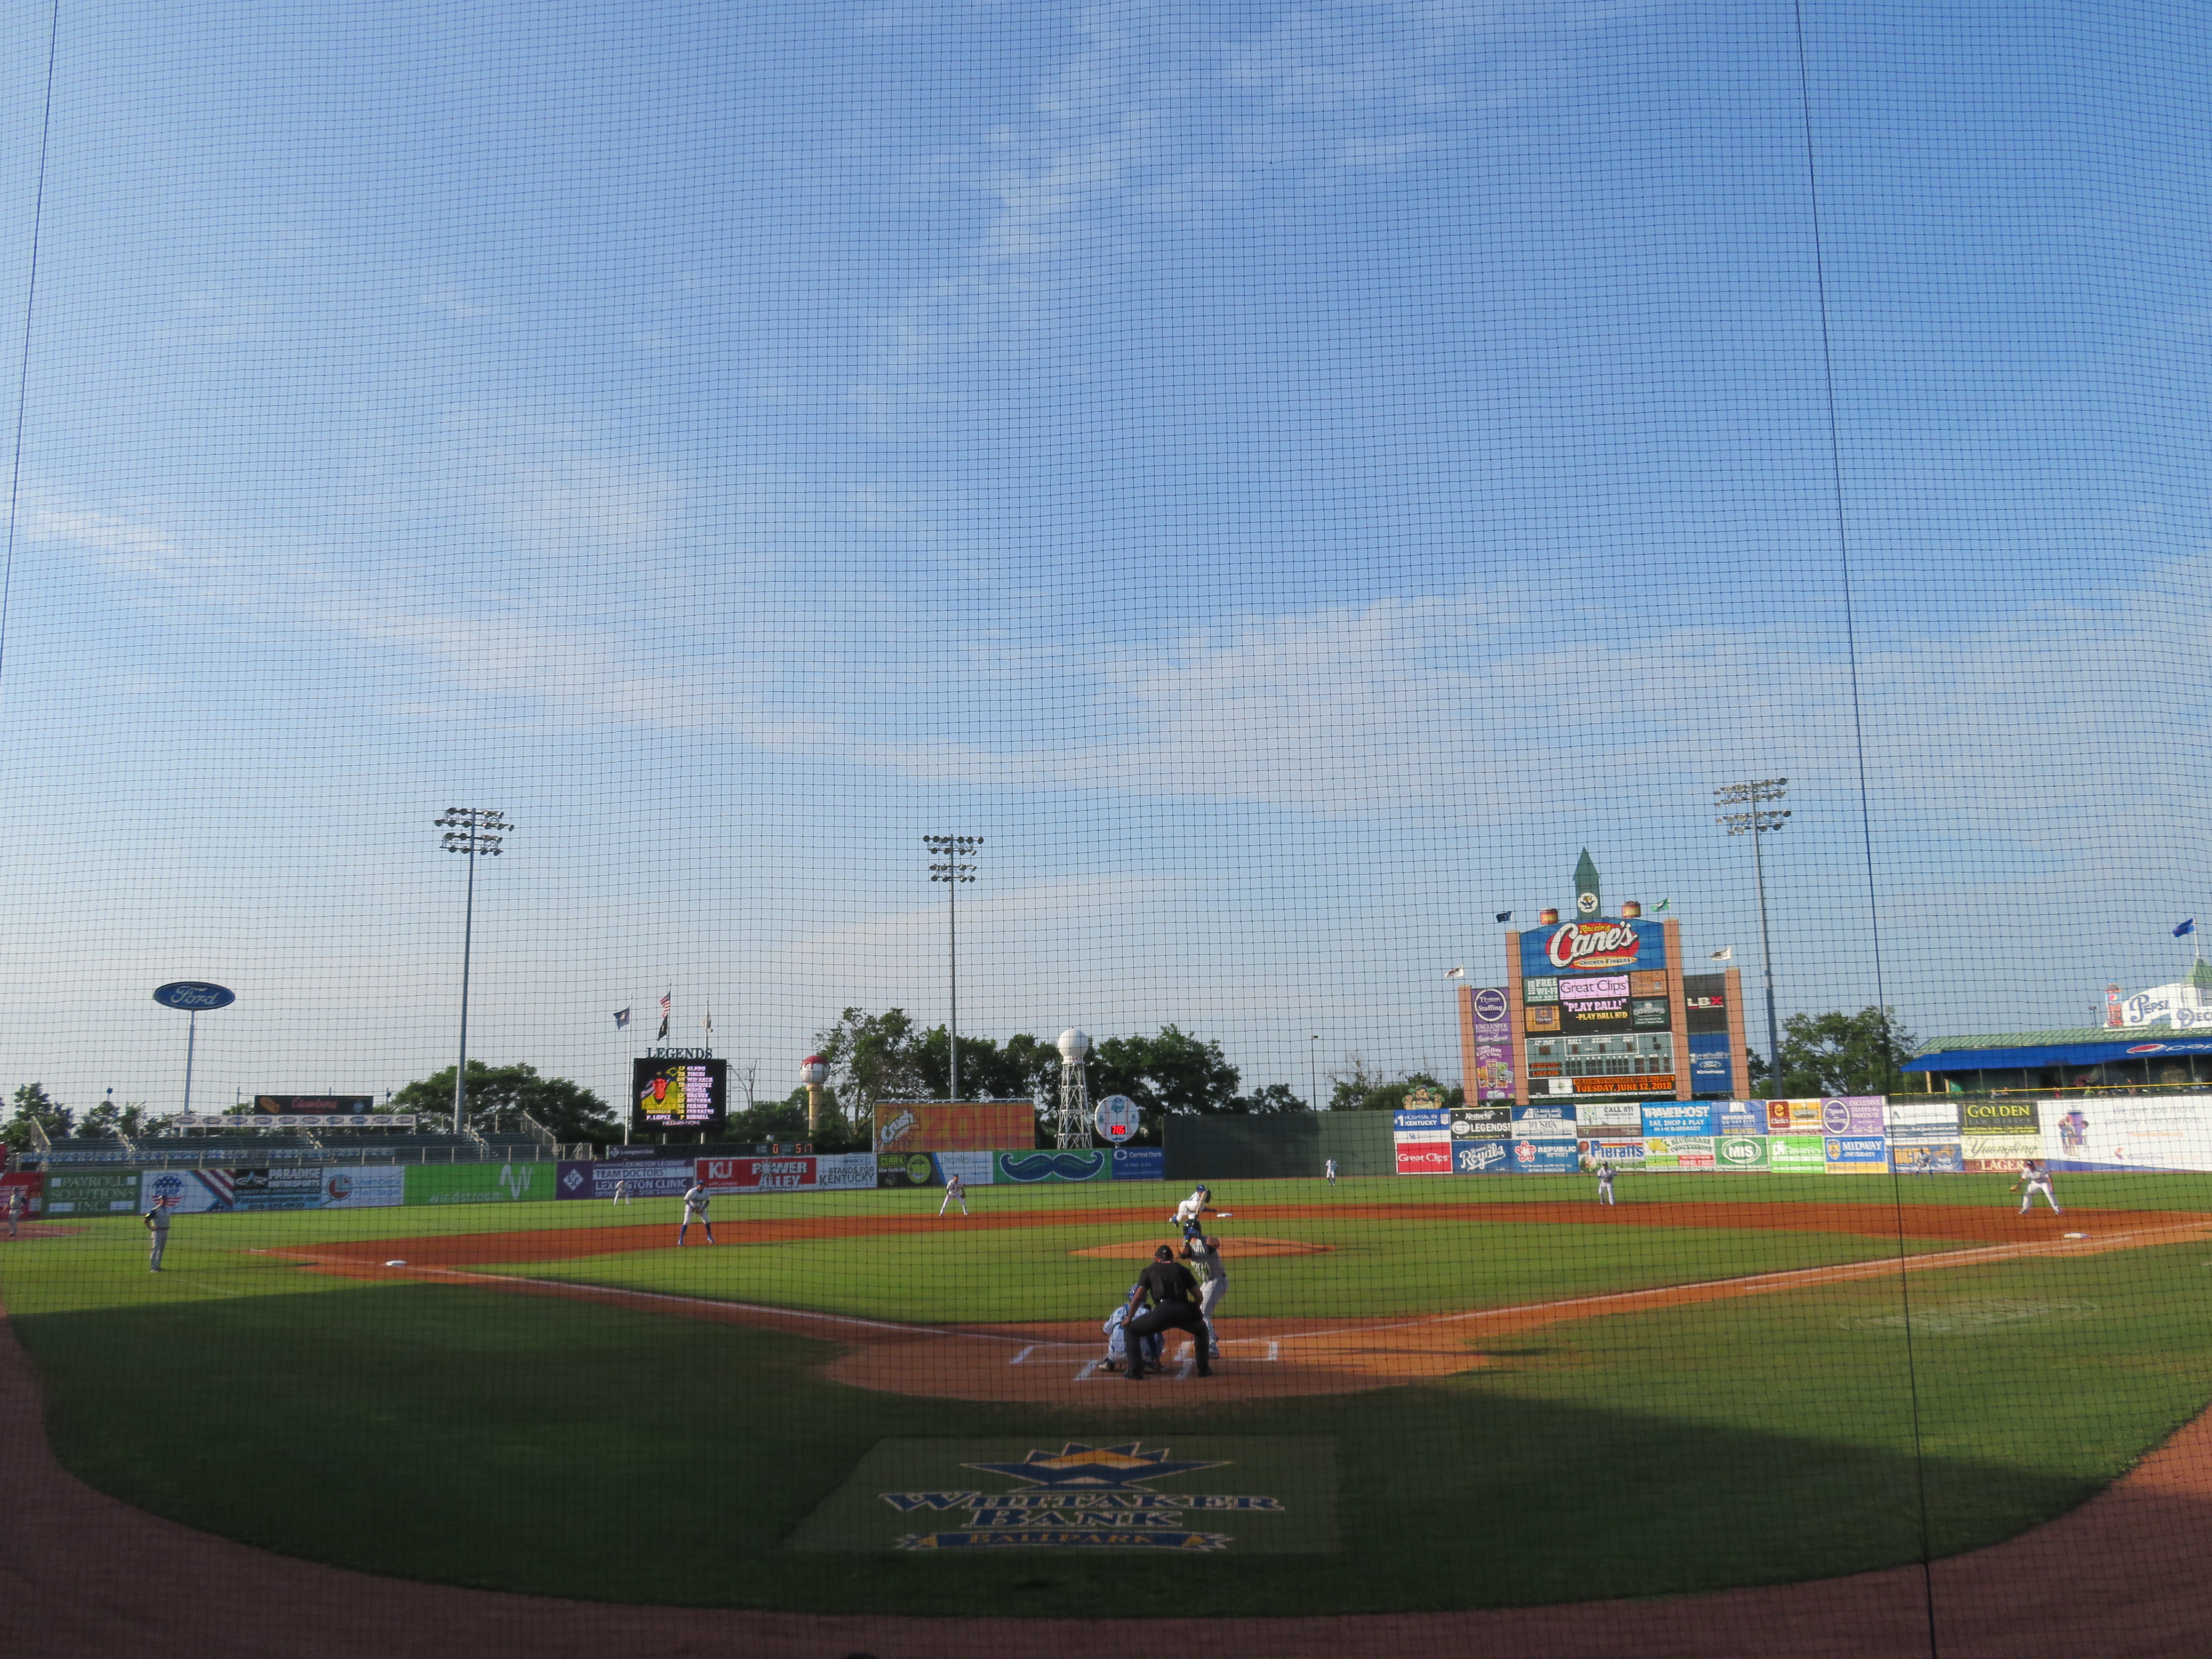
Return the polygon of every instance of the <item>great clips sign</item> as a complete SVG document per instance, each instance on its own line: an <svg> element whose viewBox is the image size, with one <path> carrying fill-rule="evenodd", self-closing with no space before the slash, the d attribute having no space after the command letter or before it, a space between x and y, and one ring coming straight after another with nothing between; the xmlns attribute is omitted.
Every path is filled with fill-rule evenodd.
<svg viewBox="0 0 2212 1659"><path fill-rule="evenodd" d="M1667 967L1663 922L1626 919L1604 919L1573 921L1521 934L1522 972L1526 976L1610 972L1633 969L1662 969Z"/></svg>

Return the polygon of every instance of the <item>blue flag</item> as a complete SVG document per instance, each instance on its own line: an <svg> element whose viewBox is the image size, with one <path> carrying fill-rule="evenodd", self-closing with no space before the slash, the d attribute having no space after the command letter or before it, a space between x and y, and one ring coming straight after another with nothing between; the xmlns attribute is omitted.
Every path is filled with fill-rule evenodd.
<svg viewBox="0 0 2212 1659"><path fill-rule="evenodd" d="M1510 921L1513 912L1510 911L1496 913L1494 919L1496 922L1504 923Z"/></svg>
<svg viewBox="0 0 2212 1659"><path fill-rule="evenodd" d="M2172 930L2173 936L2179 938L2192 933L2194 930L2194 918L2185 921Z"/></svg>
<svg viewBox="0 0 2212 1659"><path fill-rule="evenodd" d="M614 1013L613 1017L617 1029L628 1028L630 1019L631 1009L626 1008Z"/></svg>

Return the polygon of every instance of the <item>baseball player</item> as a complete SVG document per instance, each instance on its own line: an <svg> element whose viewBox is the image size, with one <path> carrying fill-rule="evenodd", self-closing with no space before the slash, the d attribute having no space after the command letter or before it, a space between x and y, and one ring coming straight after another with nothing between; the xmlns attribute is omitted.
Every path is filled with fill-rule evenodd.
<svg viewBox="0 0 2212 1659"><path fill-rule="evenodd" d="M1617 1203L1614 1191L1615 1167L1609 1163L1600 1164L1597 1172L1598 1189L1598 1200L1601 1206L1612 1206Z"/></svg>
<svg viewBox="0 0 2212 1659"><path fill-rule="evenodd" d="M1187 1242L1182 1253L1183 1259L1194 1262L1202 1277L1200 1296L1200 1312L1206 1328L1208 1359L1220 1358L1213 1321L1216 1308L1225 1295L1228 1278L1218 1238L1210 1236L1194 1237Z"/></svg>
<svg viewBox="0 0 2212 1659"><path fill-rule="evenodd" d="M1129 1306L1125 1303L1114 1310L1102 1328L1108 1339L1106 1356L1101 1368L1109 1372L1120 1372L1127 1360L1127 1345L1124 1328L1129 1316ZM1164 1339L1156 1334L1139 1340L1144 1364L1158 1367L1164 1344Z"/></svg>
<svg viewBox="0 0 2212 1659"><path fill-rule="evenodd" d="M2063 1214L2063 1210L2055 1199L2051 1176L2047 1169L2033 1159L2025 1162L2020 1178L2009 1190L2021 1192L2022 1201L2019 1214L2028 1215L2034 1196L2039 1192L2053 1213Z"/></svg>
<svg viewBox="0 0 2212 1659"><path fill-rule="evenodd" d="M695 1219L703 1225L708 1244L715 1243L711 1220L707 1213L712 1197L702 1182L696 1182L684 1196L684 1210L677 1245L681 1248L684 1243L686 1232Z"/></svg>
<svg viewBox="0 0 2212 1659"><path fill-rule="evenodd" d="M1197 1351L1196 1375L1202 1377L1212 1376L1206 1325L1196 1297L1197 1285L1188 1270L1177 1264L1169 1246L1162 1244L1131 1291L1124 1308L1133 1317L1124 1319L1124 1339L1140 1340L1172 1327L1188 1333ZM1146 1363L1140 1341L1128 1354L1127 1380L1142 1380ZM1148 1295L1152 1304L1150 1311L1137 1316L1134 1311Z"/></svg>
<svg viewBox="0 0 2212 1659"><path fill-rule="evenodd" d="M631 1202L627 1177L617 1179L615 1186L611 1203L617 1206Z"/></svg>
<svg viewBox="0 0 2212 1659"><path fill-rule="evenodd" d="M24 1189L19 1186L9 1189L6 1209L8 1236L10 1239L17 1237L19 1224L27 1208Z"/></svg>
<svg viewBox="0 0 2212 1659"><path fill-rule="evenodd" d="M939 1215L942 1218L948 1206L957 1202L963 1218L968 1214L964 1194L964 1183L960 1175L954 1173L949 1176L945 1182Z"/></svg>
<svg viewBox="0 0 2212 1659"><path fill-rule="evenodd" d="M1211 1207L1210 1188L1201 1184L1176 1206L1171 1216L1171 1220L1182 1231L1188 1240L1200 1227L1202 1217Z"/></svg>
<svg viewBox="0 0 2212 1659"><path fill-rule="evenodd" d="M144 1214L143 1222L150 1235L149 1272L162 1272L162 1261L169 1235L171 1218L168 1213L167 1199L156 1198L152 1207Z"/></svg>
<svg viewBox="0 0 2212 1659"><path fill-rule="evenodd" d="M1333 1158L1325 1160L1324 1180L1329 1184L1334 1185L1337 1180L1338 1168L1336 1161Z"/></svg>

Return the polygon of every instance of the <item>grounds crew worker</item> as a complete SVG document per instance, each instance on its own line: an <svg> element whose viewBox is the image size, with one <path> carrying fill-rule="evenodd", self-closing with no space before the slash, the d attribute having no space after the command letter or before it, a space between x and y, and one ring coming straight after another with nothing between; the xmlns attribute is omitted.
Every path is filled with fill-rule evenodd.
<svg viewBox="0 0 2212 1659"><path fill-rule="evenodd" d="M1128 1354L1127 1380L1140 1380L1146 1370L1140 1339L1170 1328L1182 1329L1191 1336L1197 1358L1196 1376L1211 1376L1207 1330L1197 1298L1197 1284L1187 1269L1176 1263L1170 1247L1162 1244L1132 1289L1127 1304L1131 1316L1123 1324ZM1139 1316L1136 1311L1148 1294L1152 1304L1151 1311Z"/></svg>

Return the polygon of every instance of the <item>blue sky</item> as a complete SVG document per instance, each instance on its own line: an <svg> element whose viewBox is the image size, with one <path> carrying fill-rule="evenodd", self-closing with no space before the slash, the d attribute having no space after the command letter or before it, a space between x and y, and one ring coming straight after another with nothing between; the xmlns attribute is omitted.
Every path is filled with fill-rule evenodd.
<svg viewBox="0 0 2212 1659"><path fill-rule="evenodd" d="M1434 3L64 7L59 39L0 716L0 1083L174 1103L182 1032L146 995L165 978L213 977L241 994L205 1035L204 1095L401 1084L451 1059L462 872L429 824L449 803L502 806L520 827L482 888L473 1052L613 1084L612 1011L678 986L679 1033L713 1002L720 1044L782 1091L811 1034L848 1003L945 1013L944 918L919 837L988 837L963 933L963 1025L980 1032L1185 1026L1221 1038L1251 1083L1306 1084L1311 1035L1386 1066L1456 1063L1444 969L1502 976L1493 910L1560 901L1585 843L1615 895L1674 898L1692 945L1756 964L1747 849L1711 823L1716 784L1787 774L1797 816L1769 848L1784 1009L1870 1003L1877 916L1887 995L1926 1034L2074 1023L2106 982L2160 983L2186 958L2166 929L2212 902L2196 786L2204 754L2211 59L2190 8L1807 5L1813 130L1871 814L1863 833L1813 219L1790 8ZM0 317L22 318L46 46L44 9L16 9L0 73Z"/></svg>

